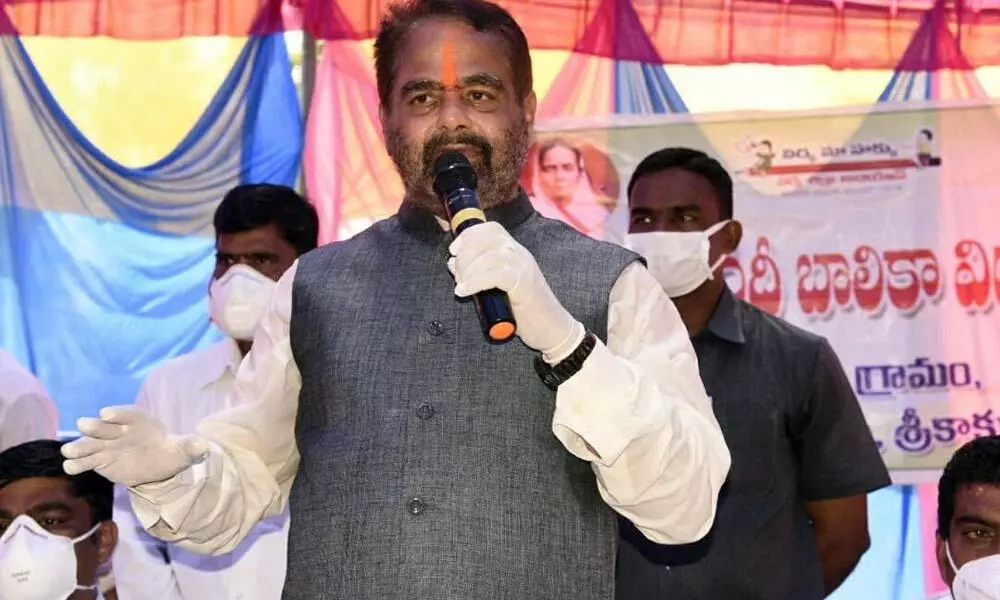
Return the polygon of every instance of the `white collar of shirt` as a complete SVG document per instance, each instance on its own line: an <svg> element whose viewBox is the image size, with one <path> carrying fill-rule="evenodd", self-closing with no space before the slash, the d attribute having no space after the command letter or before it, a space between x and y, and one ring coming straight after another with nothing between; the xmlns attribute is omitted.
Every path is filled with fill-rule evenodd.
<svg viewBox="0 0 1000 600"><path fill-rule="evenodd" d="M243 357L237 342L229 338L225 339L207 348L205 353L201 357L201 368L194 370L190 373L191 380L197 387L202 389L217 382L228 373L235 375L242 361Z"/></svg>

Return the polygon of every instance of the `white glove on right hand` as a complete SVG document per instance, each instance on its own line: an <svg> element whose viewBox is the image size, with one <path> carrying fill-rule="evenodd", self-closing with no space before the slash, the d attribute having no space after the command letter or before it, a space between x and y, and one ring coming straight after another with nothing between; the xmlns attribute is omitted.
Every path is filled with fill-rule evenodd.
<svg viewBox="0 0 1000 600"><path fill-rule="evenodd" d="M64 445L61 452L66 459L63 470L71 476L88 470L95 471L113 482L129 487L166 480L205 458L210 448L203 438L191 435L179 436L170 434L159 420L136 406L116 406L101 409L100 419L82 418L77 421L77 426L82 435L79 439Z"/></svg>
<svg viewBox="0 0 1000 600"><path fill-rule="evenodd" d="M555 296L530 251L516 241L502 225L496 222L489 222L466 229L451 243L449 250L454 257L448 261L448 267L456 279L455 295L465 297L485 290L496 288L506 292L517 324L517 334L525 345L542 353L545 359L559 362L572 352L584 336L584 328L563 306Z"/></svg>

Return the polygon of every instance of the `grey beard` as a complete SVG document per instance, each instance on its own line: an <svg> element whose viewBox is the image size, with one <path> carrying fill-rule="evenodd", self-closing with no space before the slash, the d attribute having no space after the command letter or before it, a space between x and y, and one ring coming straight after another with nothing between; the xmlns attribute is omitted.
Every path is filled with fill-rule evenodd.
<svg viewBox="0 0 1000 600"><path fill-rule="evenodd" d="M476 169L479 180L477 194L482 207L486 210L511 202L517 198L521 173L526 161L530 133L524 122L507 132L500 143L492 147L492 164L485 168ZM387 149L402 179L406 195L404 201L412 205L429 211L438 216L446 217L444 206L433 190L433 181L426 174L420 157L414 157L408 150L400 134L387 130L386 137Z"/></svg>

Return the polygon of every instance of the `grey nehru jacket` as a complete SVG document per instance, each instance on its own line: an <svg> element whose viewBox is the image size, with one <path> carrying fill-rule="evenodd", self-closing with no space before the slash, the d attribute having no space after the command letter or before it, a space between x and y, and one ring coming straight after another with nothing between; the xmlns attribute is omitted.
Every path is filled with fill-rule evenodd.
<svg viewBox="0 0 1000 600"><path fill-rule="evenodd" d="M890 479L852 389L829 342L741 301L726 287L706 328L692 339L702 377L733 459L729 477L720 495L716 520L710 533L701 542L683 546L658 546L647 541L629 522L622 520L617 583L617 600L821 600L825 595L819 555L804 503L864 494L889 485Z"/></svg>
<svg viewBox="0 0 1000 600"><path fill-rule="evenodd" d="M556 394L544 386L533 368L535 353L516 339L500 346L486 342L474 305L453 296L455 282L446 265L451 238L430 214L404 204L399 213L347 241L325 246L300 258L293 289L291 347L303 379L295 435L302 458L290 497L291 522L284 600L612 600L617 533L615 513L600 499L591 465L567 453L550 429ZM587 238L560 222L540 217L522 193L516 201L487 213L533 254L553 291L566 308L593 333L606 336L609 293L622 271L639 257L619 247Z"/></svg>

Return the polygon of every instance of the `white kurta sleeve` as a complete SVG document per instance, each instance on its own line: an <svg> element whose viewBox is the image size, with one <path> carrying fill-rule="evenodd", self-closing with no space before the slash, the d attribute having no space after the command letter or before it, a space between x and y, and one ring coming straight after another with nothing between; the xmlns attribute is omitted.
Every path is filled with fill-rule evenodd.
<svg viewBox="0 0 1000 600"><path fill-rule="evenodd" d="M237 546L263 518L280 514L284 509L300 459L293 433L302 379L291 352L290 333L292 289L297 263L278 281L270 308L258 326L251 349L235 376L233 408L216 414L200 422L197 432L210 442L210 451L206 459L166 481L137 486L129 490L135 515L144 528L157 537L186 549L204 554L224 554Z"/></svg>
<svg viewBox="0 0 1000 600"><path fill-rule="evenodd" d="M625 269L610 294L607 346L599 342L578 373L558 387L553 432L573 455L592 462L601 496L614 509L629 520L653 542L668 544L690 543L706 535L714 520L719 492L727 476L731 458L700 377L697 360L686 329L674 305L644 266L637 262Z"/></svg>

